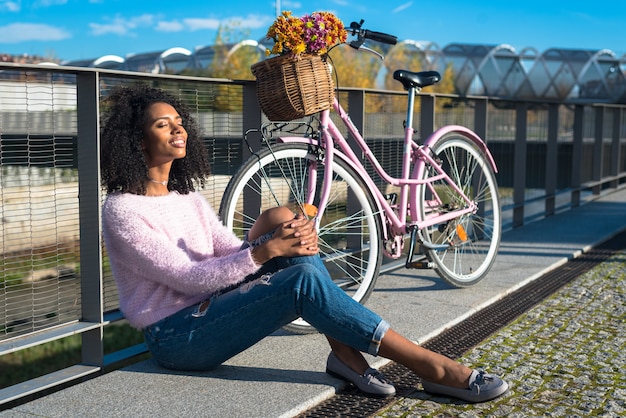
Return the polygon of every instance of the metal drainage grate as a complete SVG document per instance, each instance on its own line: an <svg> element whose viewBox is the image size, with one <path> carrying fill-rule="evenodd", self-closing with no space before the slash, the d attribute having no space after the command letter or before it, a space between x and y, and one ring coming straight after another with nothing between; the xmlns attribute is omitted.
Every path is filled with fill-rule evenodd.
<svg viewBox="0 0 626 418"><path fill-rule="evenodd" d="M460 357L466 352L534 306L576 278L609 258L616 253L626 248L626 230L614 237L558 268L544 275L500 300L485 308L426 342L422 346L455 359ZM298 418L313 417L364 417L369 416L394 402L395 398L373 398L365 396L351 384L332 398L301 414ZM397 363L391 363L381 369L396 385L397 396L403 397L414 391L419 379L412 371Z"/></svg>

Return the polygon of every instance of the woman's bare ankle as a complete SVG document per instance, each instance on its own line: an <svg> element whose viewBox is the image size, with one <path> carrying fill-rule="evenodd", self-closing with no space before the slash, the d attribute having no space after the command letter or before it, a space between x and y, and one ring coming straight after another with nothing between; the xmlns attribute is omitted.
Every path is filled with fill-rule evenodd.
<svg viewBox="0 0 626 418"><path fill-rule="evenodd" d="M354 371L361 375L369 368L369 365L361 352L332 339L328 338L332 350L336 357L347 366Z"/></svg>
<svg viewBox="0 0 626 418"><path fill-rule="evenodd" d="M454 367L444 367L442 375L430 378L424 376L424 379L430 381L430 382L439 384L456 388L469 388L469 379L473 370L459 363L455 363Z"/></svg>

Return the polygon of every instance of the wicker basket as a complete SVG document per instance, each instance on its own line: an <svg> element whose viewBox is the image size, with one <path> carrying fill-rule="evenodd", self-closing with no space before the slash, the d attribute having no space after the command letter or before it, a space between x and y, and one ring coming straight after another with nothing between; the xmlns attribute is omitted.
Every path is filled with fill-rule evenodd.
<svg viewBox="0 0 626 418"><path fill-rule="evenodd" d="M302 55L294 57L289 55L284 55L268 59L252 65L251 70L257 81L256 91L261 108L269 120L280 121L288 121L313 114L331 107L333 103L334 93L334 88L329 67L319 55Z"/></svg>

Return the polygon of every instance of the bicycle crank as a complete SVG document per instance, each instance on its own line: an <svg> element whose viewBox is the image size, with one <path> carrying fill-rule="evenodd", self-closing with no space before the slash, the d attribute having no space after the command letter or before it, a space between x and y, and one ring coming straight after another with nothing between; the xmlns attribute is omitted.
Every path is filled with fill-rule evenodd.
<svg viewBox="0 0 626 418"><path fill-rule="evenodd" d="M424 255L420 260L414 261L413 259L415 248L416 243L418 238L418 230L416 227L412 227L411 230L410 245L408 250L407 259L405 264L405 268L418 269L433 269L435 265L431 262L427 260ZM428 245L424 242L421 242L421 245L426 246ZM428 246L430 248L431 243ZM447 248L449 246L444 246Z"/></svg>

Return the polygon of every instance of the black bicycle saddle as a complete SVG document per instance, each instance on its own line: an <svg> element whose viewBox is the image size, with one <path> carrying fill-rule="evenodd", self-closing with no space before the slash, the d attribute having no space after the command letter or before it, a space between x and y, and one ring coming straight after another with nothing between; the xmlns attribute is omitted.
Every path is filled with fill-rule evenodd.
<svg viewBox="0 0 626 418"><path fill-rule="evenodd" d="M413 72L406 70L396 70L393 75L393 78L401 82L407 91L410 87L422 88L428 86L433 85L437 83L441 80L441 75L436 71L429 71Z"/></svg>

